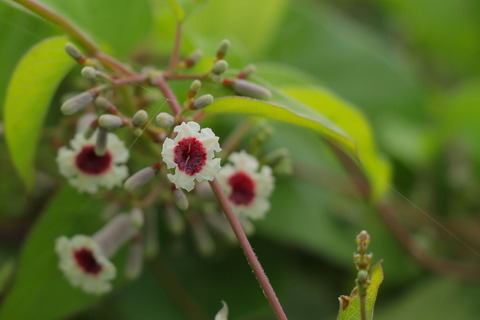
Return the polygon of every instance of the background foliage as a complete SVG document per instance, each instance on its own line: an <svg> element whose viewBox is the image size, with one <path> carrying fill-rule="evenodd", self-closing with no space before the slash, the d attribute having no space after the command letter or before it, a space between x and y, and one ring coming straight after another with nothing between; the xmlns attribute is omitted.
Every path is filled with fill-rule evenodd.
<svg viewBox="0 0 480 320"><path fill-rule="evenodd" d="M194 7L183 7L187 1L177 1L185 11L185 54L198 47L212 54L221 39L229 38L233 45L228 57L231 68L240 68L252 61L258 65L257 77L274 85L279 95L288 94L307 104L304 99L323 100L299 93L320 94L327 88L341 98L342 106L334 105L320 112L332 116L351 105L362 111L363 115L352 109L352 120L340 116L356 138L360 131L376 156L367 172L380 186L377 193L390 195L404 226L414 235L418 245L435 254L478 262L479 257L461 245L423 215L420 207L478 251L480 247L480 230L478 185L480 170L479 126L480 80L480 23L476 14L480 9L479 1L387 0L368 1L248 0L208 0ZM27 193L9 158L3 134L0 139L0 280L2 289L10 288L9 271L17 271L11 291L3 291L0 319L30 319L41 314L43 320L69 316L74 319L183 319L185 315L172 292L189 301L210 319L220 307L220 300L228 301L233 319L272 319L271 313L238 247L220 242L213 257L202 257L192 246L188 234L175 238L161 225L161 248L165 261L161 264L149 263L138 282L118 283L115 292L99 301L68 286L56 267L52 239L59 233L90 233L102 224L97 215L105 205L104 200L82 196L65 186L56 171L52 146L56 125L64 120L58 109L62 97L76 86L76 77L71 75L59 86L47 115L36 154L37 181L35 187ZM360 229L367 229L373 238L371 248L377 258L382 258L385 277L377 299L375 319L478 319L479 283L436 275L419 267L401 247L373 209L359 197L343 167L313 131L273 121L275 133L267 142L268 147L287 147L294 159L294 175L278 179L271 210L266 219L258 223L252 241L290 319L335 319L338 307L337 296L350 292L355 275L351 256L355 246L353 240ZM88 32L109 53L123 59L164 67L173 42L176 15L169 1L88 0L78 1L43 0ZM57 29L31 15L0 1L0 101L5 102L7 84L16 65L27 50L47 37L61 34ZM218 132L228 132L240 115L214 116L209 124ZM159 270L176 273L179 284L157 276ZM386 156L393 169L381 168Z"/></svg>

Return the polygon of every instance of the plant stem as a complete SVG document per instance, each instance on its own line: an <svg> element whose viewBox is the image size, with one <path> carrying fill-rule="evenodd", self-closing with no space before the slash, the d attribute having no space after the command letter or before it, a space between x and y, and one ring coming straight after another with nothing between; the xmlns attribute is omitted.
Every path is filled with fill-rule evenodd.
<svg viewBox="0 0 480 320"><path fill-rule="evenodd" d="M182 36L182 22L178 22L177 24L176 31L175 40L173 49L168 66L166 70L170 71L176 68L178 64L179 60L181 44Z"/></svg>
<svg viewBox="0 0 480 320"><path fill-rule="evenodd" d="M100 51L99 47L88 36L75 26L73 25L67 20L51 9L44 5L34 0L11 0L23 6L36 14L41 17L47 20L61 28L66 33L74 39L84 46L88 53L92 54L96 53Z"/></svg>
<svg viewBox="0 0 480 320"><path fill-rule="evenodd" d="M159 76L154 79L154 83L160 90L164 96L170 106L172 111L175 116L179 114L181 110L181 108L176 97L166 82L163 76Z"/></svg>
<svg viewBox="0 0 480 320"><path fill-rule="evenodd" d="M227 198L216 179L212 181L210 181L210 185L218 200L218 201L228 220L253 271L271 307L275 314L277 319L282 320L288 320L279 301L259 261L254 252L242 227Z"/></svg>

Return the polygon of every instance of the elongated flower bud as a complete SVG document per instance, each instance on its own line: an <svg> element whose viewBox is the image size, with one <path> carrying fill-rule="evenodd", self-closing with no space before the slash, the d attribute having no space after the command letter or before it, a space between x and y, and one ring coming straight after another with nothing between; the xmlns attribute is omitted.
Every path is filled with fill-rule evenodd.
<svg viewBox="0 0 480 320"><path fill-rule="evenodd" d="M188 209L189 205L189 202L187 197L183 191L182 189L176 189L173 191L174 201L175 203L179 209L184 211Z"/></svg>
<svg viewBox="0 0 480 320"><path fill-rule="evenodd" d="M212 95L210 94L205 94L194 100L192 104L191 105L191 109L196 109L196 110L205 108L206 107L213 103L214 99Z"/></svg>
<svg viewBox="0 0 480 320"><path fill-rule="evenodd" d="M118 116L109 114L104 114L99 117L99 123L100 127L107 129L111 129L110 130L119 128L125 125L124 120Z"/></svg>
<svg viewBox="0 0 480 320"><path fill-rule="evenodd" d="M148 115L146 111L144 110L138 110L134 115L132 118L132 121L133 125L138 127L142 126L146 124L148 120Z"/></svg>
<svg viewBox="0 0 480 320"><path fill-rule="evenodd" d="M117 107L107 99L105 98L106 97L100 96L95 99L95 103L97 107L98 107L102 110L109 113L116 114L118 113L118 111Z"/></svg>
<svg viewBox="0 0 480 320"><path fill-rule="evenodd" d="M199 252L205 256L210 256L215 250L215 243L209 230L202 220L196 220L192 225L193 236L195 240L195 243Z"/></svg>
<svg viewBox="0 0 480 320"><path fill-rule="evenodd" d="M230 41L227 39L225 39L220 42L220 43L216 53L216 58L219 60L224 58L225 57L230 46Z"/></svg>
<svg viewBox="0 0 480 320"><path fill-rule="evenodd" d="M193 66L199 61L203 54L203 53L200 49L193 51L184 61L186 67L189 68Z"/></svg>
<svg viewBox="0 0 480 320"><path fill-rule="evenodd" d="M125 275L127 278L132 280L138 278L141 272L143 265L143 252L144 252L142 243L139 241L135 241L129 249L128 257L125 269Z"/></svg>
<svg viewBox="0 0 480 320"><path fill-rule="evenodd" d="M71 115L79 111L84 108L88 105L93 102L94 98L94 95L89 91L85 91L69 99L62 104L61 109L62 113L66 115Z"/></svg>
<svg viewBox="0 0 480 320"><path fill-rule="evenodd" d="M150 258L155 256L158 252L159 243L158 232L158 215L156 211L151 210L145 216L146 220L145 229L145 256Z"/></svg>
<svg viewBox="0 0 480 320"><path fill-rule="evenodd" d="M256 67L254 64L250 64L246 66L245 66L243 70L239 71L241 72L237 75L237 78L242 79L244 79L248 77L253 73L256 71Z"/></svg>
<svg viewBox="0 0 480 320"><path fill-rule="evenodd" d="M183 233L185 229L185 222L181 214L175 207L171 206L170 206L166 208L165 214L166 224L168 228L173 235L179 235Z"/></svg>
<svg viewBox="0 0 480 320"><path fill-rule="evenodd" d="M106 129L102 128L98 128L98 130L96 142L94 151L97 156L101 156L105 155L107 147L107 142L108 132Z"/></svg>
<svg viewBox="0 0 480 320"><path fill-rule="evenodd" d="M164 112L162 112L158 114L156 118L156 122L158 125L159 126L163 128L168 129L174 124L174 117L168 113Z"/></svg>
<svg viewBox="0 0 480 320"><path fill-rule="evenodd" d="M153 178L158 171L153 166L149 166L142 169L137 172L131 176L125 181L124 186L125 189L130 192L144 185Z"/></svg>
<svg viewBox="0 0 480 320"><path fill-rule="evenodd" d="M64 48L67 54L73 58L77 63L82 64L82 65L86 63L87 59L80 51L76 46L71 43L66 43Z"/></svg>
<svg viewBox="0 0 480 320"><path fill-rule="evenodd" d="M227 70L228 66L228 65L227 61L223 60L218 60L214 65L211 71L215 74L218 75L222 74L223 73Z"/></svg>
<svg viewBox="0 0 480 320"><path fill-rule="evenodd" d="M216 315L214 319L215 320L228 320L228 316L229 310L227 304L226 305L225 301L221 301L223 306L222 307Z"/></svg>
<svg viewBox="0 0 480 320"><path fill-rule="evenodd" d="M257 99L265 100L269 100L272 95L270 91L264 87L249 81L241 79L232 79L234 80L228 79L234 82L231 83L233 89L237 94ZM228 85L229 81L223 83Z"/></svg>

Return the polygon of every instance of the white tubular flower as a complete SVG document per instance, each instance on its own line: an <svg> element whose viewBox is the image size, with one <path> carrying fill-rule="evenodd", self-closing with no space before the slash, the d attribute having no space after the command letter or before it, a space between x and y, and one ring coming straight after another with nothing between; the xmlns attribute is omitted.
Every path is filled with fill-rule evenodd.
<svg viewBox="0 0 480 320"><path fill-rule="evenodd" d="M128 150L122 141L118 139L116 135L108 133L107 138L106 153L102 156L95 155L95 144L97 131L87 140L82 133L77 133L70 143L71 148L65 147L61 147L58 151L56 160L58 164L60 173L67 178L70 184L75 187L81 192L94 193L98 191L99 185L111 189L116 186L120 186L125 178L128 176L128 170L124 163L128 160L129 154Z"/></svg>
<svg viewBox="0 0 480 320"><path fill-rule="evenodd" d="M200 130L200 125L195 122L188 122L177 126L173 129L178 135L173 139L168 138L164 141L162 153L163 160L170 169L175 168L175 174L168 174L168 179L178 188L182 188L190 192L194 187L194 179L200 182L206 180L210 181L214 179L220 169L220 158L214 158L214 152L221 151L218 141L219 139L210 128L204 128Z"/></svg>
<svg viewBox="0 0 480 320"><path fill-rule="evenodd" d="M59 267L72 285L76 287L79 287L87 293L96 294L102 294L111 290L112 286L110 282L116 275L116 268L104 255L98 244L90 237L82 235L76 235L70 239L64 236L57 238L55 249L60 258Z"/></svg>
<svg viewBox="0 0 480 320"><path fill-rule="evenodd" d="M274 188L274 180L271 168L265 165L259 171L259 163L257 159L243 151L230 154L228 159L232 164L225 165L220 171L218 177L219 182L226 193L235 212L241 217L256 219L263 218L270 207L268 199Z"/></svg>

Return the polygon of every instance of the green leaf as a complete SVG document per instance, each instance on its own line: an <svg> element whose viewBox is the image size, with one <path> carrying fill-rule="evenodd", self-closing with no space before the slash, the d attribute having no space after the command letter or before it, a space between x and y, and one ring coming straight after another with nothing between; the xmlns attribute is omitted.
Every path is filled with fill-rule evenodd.
<svg viewBox="0 0 480 320"><path fill-rule="evenodd" d="M169 0L169 2L174 11L176 17L178 21L183 21L188 16L195 10L199 8L199 6L204 4L208 1L206 0Z"/></svg>
<svg viewBox="0 0 480 320"><path fill-rule="evenodd" d="M64 52L64 46L67 41L65 37L54 37L42 41L26 53L16 68L8 86L4 110L5 131L6 139L14 166L29 189L33 186L35 179L34 160L37 143L39 139L43 121L49 106L50 101L59 83L74 64L73 60Z"/></svg>
<svg viewBox="0 0 480 320"><path fill-rule="evenodd" d="M374 196L377 197L383 195L389 186L391 168L387 160L378 153L375 143L371 128L365 117L356 109L352 106L324 88L318 87L314 88L292 87L287 87L282 89L286 93L301 102L309 106L329 119L346 132L355 142L355 148L354 155L356 154L362 165L365 173L371 182Z"/></svg>
<svg viewBox="0 0 480 320"><path fill-rule="evenodd" d="M374 306L377 296L379 287L382 282L384 278L383 272L380 261L371 268L370 273L370 284L367 290L366 303L367 319L372 319L373 317ZM339 314L336 320L361 320L359 298L356 294L356 288L354 288L350 296L341 296L339 299L340 303L340 307Z"/></svg>
<svg viewBox="0 0 480 320"><path fill-rule="evenodd" d="M0 310L0 320L6 320L13 319L20 320L39 319L46 320L63 318L86 307L96 301L98 297L85 294L80 290L71 286L58 268L58 258L54 250L55 239L62 235L70 236L78 233L87 234L93 233L99 224L99 210L100 202L81 194L68 186L58 192L29 235L21 254L15 281Z"/></svg>

